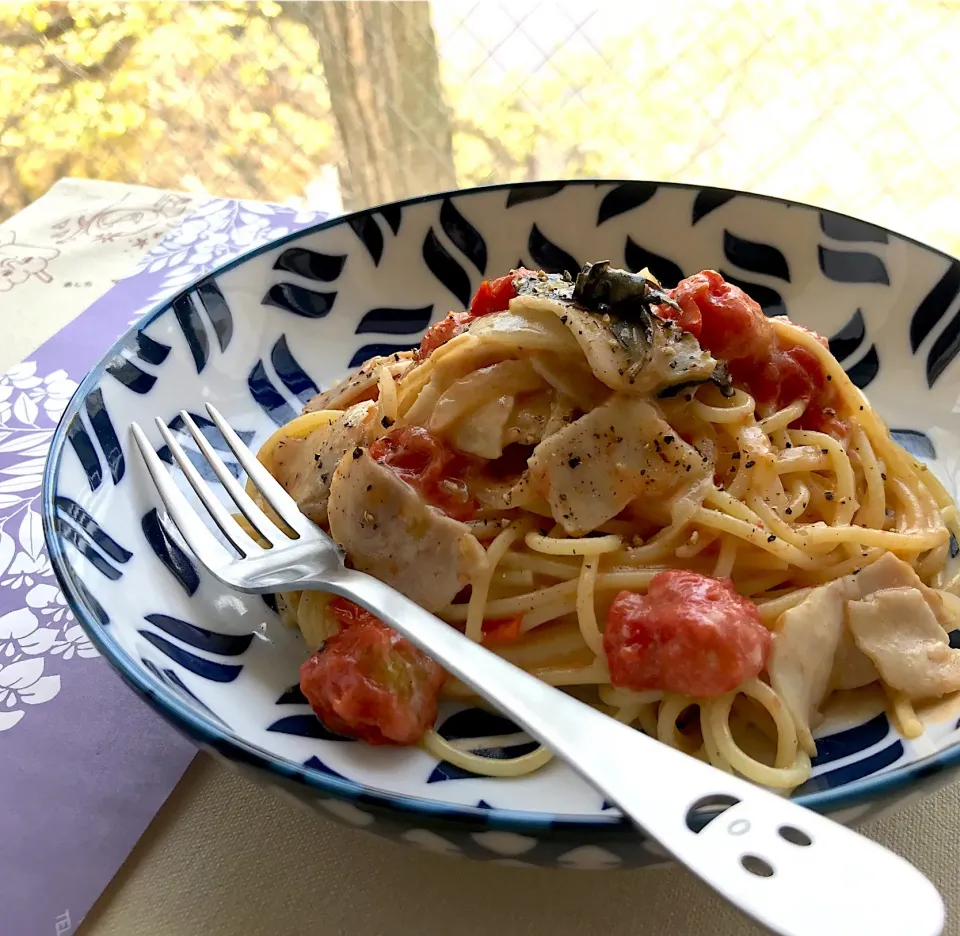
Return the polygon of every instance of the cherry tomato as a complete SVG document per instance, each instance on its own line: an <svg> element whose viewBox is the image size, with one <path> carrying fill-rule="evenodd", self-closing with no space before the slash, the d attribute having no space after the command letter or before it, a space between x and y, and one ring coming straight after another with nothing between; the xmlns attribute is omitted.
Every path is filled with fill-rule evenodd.
<svg viewBox="0 0 960 936"><path fill-rule="evenodd" d="M654 311L660 318L675 322L684 331L692 334L699 339L701 334L702 326L702 314L699 307L691 294L678 291L679 287L671 291L675 294L674 299L680 307L680 311L666 304L657 306Z"/></svg>
<svg viewBox="0 0 960 936"><path fill-rule="evenodd" d="M799 400L808 401L808 406L802 417L793 424L801 428L823 431L841 440L846 438L849 427L836 413L837 395L831 386L818 358L804 347L781 344L770 320L765 317L760 306L738 287L726 282L719 273L707 270L682 280L669 294L681 307L682 313L666 306L658 306L657 313L676 322L683 329L698 337L701 345L717 358L727 362L734 382L748 391L760 405L781 409ZM829 342L813 330L803 328L826 348Z"/></svg>
<svg viewBox="0 0 960 936"><path fill-rule="evenodd" d="M781 409L799 400L807 401L808 405L802 416L791 425L799 428L825 432L842 441L847 437L849 426L835 413L838 397L818 358L804 347L796 346L784 349L774 348L766 362L735 361L730 364L730 372L735 381L746 388L760 405L771 405L776 409Z"/></svg>
<svg viewBox="0 0 960 936"><path fill-rule="evenodd" d="M624 590L618 594L608 612L603 641L613 684L635 690L659 690L682 693L694 697L711 697L731 691L764 668L771 646L771 636L762 623L756 605L736 592L729 580L717 580L690 571L672 570L656 574L645 596Z"/></svg>
<svg viewBox="0 0 960 936"><path fill-rule="evenodd" d="M479 472L482 462L477 458L459 453L421 427L411 426L395 428L372 444L369 450L371 457L388 468L404 481L416 489L427 502L454 519L463 520L473 519L480 506L470 493L467 481Z"/></svg>
<svg viewBox="0 0 960 936"><path fill-rule="evenodd" d="M473 297L470 304L470 312L473 318L506 310L511 300L517 296L517 291L514 285L514 281L517 275L528 271L520 270L512 271L506 275L491 281L484 281Z"/></svg>
<svg viewBox="0 0 960 936"><path fill-rule="evenodd" d="M482 643L486 646L513 643L520 639L523 615L519 614L512 617L484 620L482 626Z"/></svg>
<svg viewBox="0 0 960 936"><path fill-rule="evenodd" d="M820 397L826 385L826 377L818 359L803 347L795 347L784 350L777 347L772 349L768 358L761 362L741 360L733 362L730 367L733 378L746 386L759 404L773 404L779 409L799 400L811 401Z"/></svg>
<svg viewBox="0 0 960 936"><path fill-rule="evenodd" d="M700 345L718 358L725 360L743 359L764 360L775 343L774 329L758 304L738 287L725 281L719 273L707 269L683 280L667 294L679 304L683 312L677 319L679 326L699 337ZM676 318L677 312L661 305L656 312L663 317Z"/></svg>
<svg viewBox="0 0 960 936"><path fill-rule="evenodd" d="M482 316L507 309L510 301L518 295L513 281L517 275L530 272L520 269L494 280L483 282L473 297L467 311L450 312L444 319L430 327L423 337L420 347L420 355L424 360L435 350L457 335L465 331L471 321Z"/></svg>
<svg viewBox="0 0 960 936"><path fill-rule="evenodd" d="M317 716L331 731L377 744L416 744L436 719L438 693L446 675L442 668L411 643L371 614L348 601L338 598L331 602L331 610L342 624L341 631L326 640L323 649L313 654L300 668L300 687Z"/></svg>
<svg viewBox="0 0 960 936"><path fill-rule="evenodd" d="M467 312L450 312L445 318L431 326L423 336L420 347L420 355L424 360L435 350L465 330L472 318L471 313Z"/></svg>

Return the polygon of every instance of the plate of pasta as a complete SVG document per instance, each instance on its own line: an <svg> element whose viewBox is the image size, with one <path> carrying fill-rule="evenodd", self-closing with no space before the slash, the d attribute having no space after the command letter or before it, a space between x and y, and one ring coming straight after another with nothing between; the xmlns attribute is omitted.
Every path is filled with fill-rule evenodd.
<svg viewBox="0 0 960 936"><path fill-rule="evenodd" d="M956 493L960 266L931 248L844 215L743 193L654 183L589 181L503 186L430 196L335 219L249 252L143 318L82 383L55 438L44 487L47 538L55 570L82 625L128 683L196 742L335 818L440 852L574 868L653 863L665 857L564 764L403 638L358 606L318 591L255 597L227 593L196 566L167 518L156 510L121 427L159 413L175 433L184 430L179 414L213 400L306 515L335 538L350 565L384 580L476 642L653 738L846 821L859 822L949 778L960 763L960 613ZM225 447L214 425L195 416L214 447Z"/></svg>

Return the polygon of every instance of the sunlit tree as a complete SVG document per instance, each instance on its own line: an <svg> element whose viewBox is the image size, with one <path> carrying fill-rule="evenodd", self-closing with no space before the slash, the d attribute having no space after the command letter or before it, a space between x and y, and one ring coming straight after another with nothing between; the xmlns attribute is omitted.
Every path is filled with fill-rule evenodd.
<svg viewBox="0 0 960 936"><path fill-rule="evenodd" d="M458 0L400 2L222 2L0 3L0 219L20 209L66 174L223 195L352 207L459 185L580 175L680 180L739 187L826 204L960 250L954 223L960 200L952 181L960 171L960 113L953 95L956 1L892 4L883 0L784 0L769 4L699 0L653 8L648 4L545 4L531 11Z"/></svg>
<svg viewBox="0 0 960 936"><path fill-rule="evenodd" d="M277 4L155 2L130 4L78 3L0 4L0 217L22 208L63 175L71 175L175 188L208 189L218 194L278 198L301 194L325 165L334 165L338 158L335 124L331 116L327 88L317 64L317 43L306 26L280 16Z"/></svg>

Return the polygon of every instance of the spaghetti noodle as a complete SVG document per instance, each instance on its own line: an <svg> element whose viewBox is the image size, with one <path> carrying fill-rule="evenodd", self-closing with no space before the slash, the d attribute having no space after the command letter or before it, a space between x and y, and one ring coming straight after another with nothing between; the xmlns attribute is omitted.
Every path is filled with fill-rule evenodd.
<svg viewBox="0 0 960 936"><path fill-rule="evenodd" d="M417 353L372 359L355 377L321 394L263 445L258 456L314 520L329 529L355 567L378 576L517 665L670 745L769 787L790 791L809 777L814 731L830 692L882 684L897 728L910 737L922 731L913 702L960 689L960 654L946 642L959 608L946 573L951 532L958 529L957 507L929 470L893 442L886 427L816 334L781 318L767 320L749 296L708 270L664 292L650 274L629 274L600 263L586 265L576 281L521 269L481 287L470 306L431 327ZM542 749L496 760L482 755L504 739L445 740L432 726L437 695L469 699L468 687L437 675L397 635L375 667L363 655L357 628L379 624L311 592L281 597L315 653L301 683L317 713L347 731L376 742L422 743L431 753L477 774L516 776L544 767L551 755ZM391 735L392 717L414 698L422 721Z"/></svg>

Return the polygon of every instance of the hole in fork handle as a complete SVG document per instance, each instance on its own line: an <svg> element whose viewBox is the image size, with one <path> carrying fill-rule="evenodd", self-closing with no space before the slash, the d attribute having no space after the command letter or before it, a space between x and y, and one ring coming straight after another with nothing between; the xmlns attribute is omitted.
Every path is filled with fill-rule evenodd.
<svg viewBox="0 0 960 936"><path fill-rule="evenodd" d="M778 834L786 841L794 845L802 847L810 846L812 843L812 838L804 831L793 826L785 825L778 828Z"/></svg>
<svg viewBox="0 0 960 936"><path fill-rule="evenodd" d="M776 872L771 864L761 857L753 854L744 854L740 860L742 867L747 871L755 876L767 878L774 876Z"/></svg>
<svg viewBox="0 0 960 936"><path fill-rule="evenodd" d="M698 799L689 807L685 816L686 825L693 832L699 834L711 822L720 816L728 809L741 802L738 798L727 794L709 794Z"/></svg>

